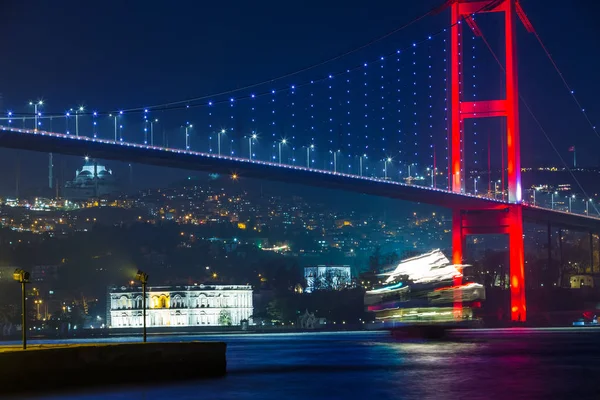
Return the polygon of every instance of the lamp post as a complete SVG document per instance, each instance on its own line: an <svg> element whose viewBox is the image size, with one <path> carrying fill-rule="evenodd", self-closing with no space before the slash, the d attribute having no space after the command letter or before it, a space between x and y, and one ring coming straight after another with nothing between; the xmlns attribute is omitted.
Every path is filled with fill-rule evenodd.
<svg viewBox="0 0 600 400"><path fill-rule="evenodd" d="M279 163L280 165L282 162L282 143L284 146L287 142L287 140L286 139L282 139L278 144Z"/></svg>
<svg viewBox="0 0 600 400"><path fill-rule="evenodd" d="M310 168L310 151L314 149L314 144L309 145L311 146L307 146L306 161L306 167L309 168Z"/></svg>
<svg viewBox="0 0 600 400"><path fill-rule="evenodd" d="M43 101L42 100L38 100L36 103L29 101L29 105L34 107L34 131L37 131L38 127L38 106L42 106L43 105Z"/></svg>
<svg viewBox="0 0 600 400"><path fill-rule="evenodd" d="M76 137L78 137L78 115L79 113L84 111L84 107L82 106L81 106L76 110L75 110L76 128Z"/></svg>
<svg viewBox="0 0 600 400"><path fill-rule="evenodd" d="M572 212L572 199L576 198L575 197L575 195L573 195L569 197L569 212Z"/></svg>
<svg viewBox="0 0 600 400"><path fill-rule="evenodd" d="M42 304L42 300L41 299L37 299L33 302L36 304L36 319L39 320L41 319L40 310L40 304Z"/></svg>
<svg viewBox="0 0 600 400"><path fill-rule="evenodd" d="M586 215L589 215L589 202L593 201L591 200L593 199L590 199L586 201Z"/></svg>
<svg viewBox="0 0 600 400"><path fill-rule="evenodd" d="M217 133L218 139L218 154L220 157L221 153L221 135L225 133L226 131L227 130L223 129Z"/></svg>
<svg viewBox="0 0 600 400"><path fill-rule="evenodd" d="M189 142L189 129L193 128L193 124L192 126L190 123L187 123L186 127L185 125L185 146L186 150L188 150L190 149Z"/></svg>
<svg viewBox="0 0 600 400"><path fill-rule="evenodd" d="M339 150L334 151L330 150L330 154L331 152L333 155L333 161L334 173L337 173L337 153L341 151Z"/></svg>
<svg viewBox="0 0 600 400"><path fill-rule="evenodd" d="M158 121L158 119L155 119L150 121L150 142L151 146L154 146L154 138L153 129L154 123L157 123Z"/></svg>
<svg viewBox="0 0 600 400"><path fill-rule="evenodd" d="M27 344L27 338L26 334L27 330L26 317L26 293L25 284L29 283L30 273L25 271L21 269L16 269L13 274L13 279L21 283L22 293L22 320L21 318L22 326L22 346L25 351Z"/></svg>
<svg viewBox="0 0 600 400"><path fill-rule="evenodd" d="M252 142L253 140L257 139L257 135L258 134L254 133L249 137L249 159L252 160Z"/></svg>
<svg viewBox="0 0 600 400"><path fill-rule="evenodd" d="M533 192L533 206L536 206L536 194L537 188L534 187Z"/></svg>
<svg viewBox="0 0 600 400"><path fill-rule="evenodd" d="M551 208L553 211L554 207L554 195L559 193L555 192L553 192L551 195Z"/></svg>
<svg viewBox="0 0 600 400"><path fill-rule="evenodd" d="M149 276L144 271L138 270L134 278L142 284L143 297L142 295L142 308L143 330L143 342L145 343L147 342L146 321L146 286Z"/></svg>
<svg viewBox="0 0 600 400"><path fill-rule="evenodd" d="M109 114L109 117L113 117L114 119L114 142L116 143L118 140L118 116L123 114L122 110L121 112L120 110L119 114Z"/></svg>
<svg viewBox="0 0 600 400"><path fill-rule="evenodd" d="M368 155L364 154L363 155L359 157L359 176L363 177L363 158L367 158L367 156Z"/></svg>
<svg viewBox="0 0 600 400"><path fill-rule="evenodd" d="M389 157L384 160L384 179L388 180L387 179L387 164L391 162L393 160Z"/></svg>
<svg viewBox="0 0 600 400"><path fill-rule="evenodd" d="M426 171L429 172L431 171L431 183L430 187L433 187L434 185L434 175L432 169L429 167L427 167Z"/></svg>

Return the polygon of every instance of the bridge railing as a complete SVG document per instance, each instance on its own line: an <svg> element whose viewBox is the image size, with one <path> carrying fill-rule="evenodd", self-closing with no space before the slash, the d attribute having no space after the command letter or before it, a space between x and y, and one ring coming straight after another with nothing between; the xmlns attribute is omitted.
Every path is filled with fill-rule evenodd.
<svg viewBox="0 0 600 400"><path fill-rule="evenodd" d="M562 212L588 216L593 217L600 217L598 205L592 198L585 198L581 195L573 194L569 192L559 191L542 191L535 189L530 189L524 192L524 201L533 206L549 209Z"/></svg>

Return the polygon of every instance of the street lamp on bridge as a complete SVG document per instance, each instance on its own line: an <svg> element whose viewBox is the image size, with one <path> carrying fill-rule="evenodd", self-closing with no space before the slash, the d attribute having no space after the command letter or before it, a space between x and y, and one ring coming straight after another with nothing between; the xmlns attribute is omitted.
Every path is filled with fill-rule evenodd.
<svg viewBox="0 0 600 400"><path fill-rule="evenodd" d="M388 163L391 163L392 161L391 157L386 157L388 158L384 159L384 179L386 179L387 181L388 176L387 171L387 167Z"/></svg>
<svg viewBox="0 0 600 400"><path fill-rule="evenodd" d="M226 131L225 129L221 129L221 131L217 132L218 148L218 155L221 156L221 135L226 133Z"/></svg>
<svg viewBox="0 0 600 400"><path fill-rule="evenodd" d="M253 140L256 140L258 136L256 135L258 134L254 133L253 134L249 136L249 159L252 160L252 144Z"/></svg>
<svg viewBox="0 0 600 400"><path fill-rule="evenodd" d="M309 168L310 168L310 152L312 149L313 151L315 147L314 144L309 145L311 146L307 146L306 151L306 167Z"/></svg>
<svg viewBox="0 0 600 400"><path fill-rule="evenodd" d="M368 158L366 154L363 154L363 155L359 157L359 174L362 178L363 174L363 157L364 159Z"/></svg>
<svg viewBox="0 0 600 400"><path fill-rule="evenodd" d="M123 111L121 111L117 114L118 113L113 114L109 114L109 117L112 117L114 120L114 142L117 143L118 141L118 133L120 128L122 128L122 126L119 126L118 123L118 117L123 114Z"/></svg>
<svg viewBox="0 0 600 400"><path fill-rule="evenodd" d="M37 102L29 102L29 105L34 107L34 131L37 131L38 127L38 115L39 117L38 110L38 106L42 106L44 104L42 100L38 100Z"/></svg>
<svg viewBox="0 0 600 400"><path fill-rule="evenodd" d="M286 145L287 143L287 141L284 137L278 144L279 163L280 165L282 162L282 145Z"/></svg>
<svg viewBox="0 0 600 400"><path fill-rule="evenodd" d="M569 197L569 210L567 211L572 212L572 199L575 199L575 194L573 194L573 195Z"/></svg>
<svg viewBox="0 0 600 400"><path fill-rule="evenodd" d="M193 127L193 125L188 122L185 127L185 149L188 150L190 149L189 140L189 129L190 131Z"/></svg>
<svg viewBox="0 0 600 400"><path fill-rule="evenodd" d="M75 114L76 128L76 137L78 137L79 136L78 131L78 115L84 111L84 107L83 106L79 106L79 108L75 110Z"/></svg>
<svg viewBox="0 0 600 400"><path fill-rule="evenodd" d="M150 121L150 145L153 146L154 146L154 136L153 129L154 123L158 123L159 120L157 119L155 119Z"/></svg>

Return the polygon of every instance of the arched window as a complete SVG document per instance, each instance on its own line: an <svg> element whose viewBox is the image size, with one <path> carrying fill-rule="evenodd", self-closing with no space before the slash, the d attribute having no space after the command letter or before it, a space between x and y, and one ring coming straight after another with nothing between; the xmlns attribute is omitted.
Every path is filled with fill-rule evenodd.
<svg viewBox="0 0 600 400"><path fill-rule="evenodd" d="M128 300L127 296L121 296L119 300L119 309L125 309L129 308L129 298Z"/></svg>
<svg viewBox="0 0 600 400"><path fill-rule="evenodd" d="M173 298L172 303L172 307L175 308L180 308L184 307L184 302L181 296L179 295L175 295Z"/></svg>

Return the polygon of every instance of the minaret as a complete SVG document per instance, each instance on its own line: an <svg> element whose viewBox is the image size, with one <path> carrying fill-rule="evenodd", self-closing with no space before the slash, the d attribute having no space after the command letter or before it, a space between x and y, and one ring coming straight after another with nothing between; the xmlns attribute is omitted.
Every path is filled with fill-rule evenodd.
<svg viewBox="0 0 600 400"><path fill-rule="evenodd" d="M17 200L19 197L19 193L20 173L20 152L17 152L16 165L16 177L15 196Z"/></svg>
<svg viewBox="0 0 600 400"><path fill-rule="evenodd" d="M52 189L53 187L53 153L49 153L48 175L48 179L49 188Z"/></svg>
<svg viewBox="0 0 600 400"><path fill-rule="evenodd" d="M94 174L95 192L95 197L98 197L99 195L98 186L99 180L98 178L97 163L98 162L94 161Z"/></svg>

